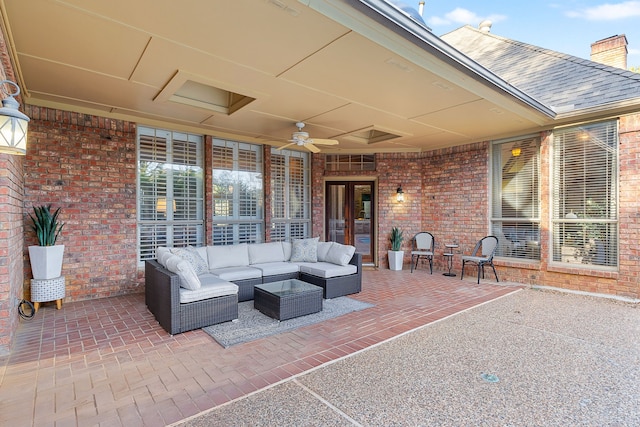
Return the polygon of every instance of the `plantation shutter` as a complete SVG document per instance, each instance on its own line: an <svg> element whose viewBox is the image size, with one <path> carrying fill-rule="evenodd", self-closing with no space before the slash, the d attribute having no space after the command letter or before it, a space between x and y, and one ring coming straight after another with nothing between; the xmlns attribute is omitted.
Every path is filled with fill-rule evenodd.
<svg viewBox="0 0 640 427"><path fill-rule="evenodd" d="M140 126L138 130L138 235L139 261L155 258L155 251L158 246L183 246L192 245L196 246L204 244L204 225L203 155L203 140L201 136L148 128Z"/></svg>
<svg viewBox="0 0 640 427"><path fill-rule="evenodd" d="M271 196L271 241L289 241L293 239L309 237L311 213L310 188L309 178L310 174L309 161L309 154L290 150L278 150L271 148Z"/></svg>

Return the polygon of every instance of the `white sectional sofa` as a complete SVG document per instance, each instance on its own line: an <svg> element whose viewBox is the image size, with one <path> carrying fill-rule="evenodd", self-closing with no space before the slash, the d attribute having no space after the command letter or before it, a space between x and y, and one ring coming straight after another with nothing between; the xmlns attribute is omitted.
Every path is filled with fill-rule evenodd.
<svg viewBox="0 0 640 427"><path fill-rule="evenodd" d="M355 247L332 242L319 242L318 238L296 240L292 243L282 242L179 248L157 247L157 259L145 262L145 298L147 306L165 330L172 334L230 320L237 318L237 302L253 299L254 285L295 278L323 287L323 298L331 298L360 292L362 279L362 255L355 252Z"/></svg>

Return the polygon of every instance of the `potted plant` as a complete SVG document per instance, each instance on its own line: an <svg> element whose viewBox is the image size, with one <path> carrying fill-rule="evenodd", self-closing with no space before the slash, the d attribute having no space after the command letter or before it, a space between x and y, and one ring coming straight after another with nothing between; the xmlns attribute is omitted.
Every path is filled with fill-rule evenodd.
<svg viewBox="0 0 640 427"><path fill-rule="evenodd" d="M403 241L403 232L397 227L393 227L390 236L391 250L388 250L389 269L394 270L402 270L403 261L404 255L404 251L401 250L401 246Z"/></svg>
<svg viewBox="0 0 640 427"><path fill-rule="evenodd" d="M60 207L52 212L50 203L49 205L34 207L34 215L29 214L32 224L32 228L36 235L38 241L38 245L28 247L32 272L34 279L53 279L61 276L62 265L64 250L64 245L55 245L64 225L58 219L60 212Z"/></svg>

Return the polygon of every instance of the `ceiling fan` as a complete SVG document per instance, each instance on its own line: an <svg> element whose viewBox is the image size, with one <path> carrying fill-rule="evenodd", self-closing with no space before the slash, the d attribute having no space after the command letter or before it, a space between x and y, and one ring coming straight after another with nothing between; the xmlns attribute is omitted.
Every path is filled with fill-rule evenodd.
<svg viewBox="0 0 640 427"><path fill-rule="evenodd" d="M324 139L310 138L309 133L301 130L306 126L303 122L298 122L295 124L299 131L293 132L292 137L287 144L278 148L278 150L284 149L286 147L293 145L303 146L313 153L317 153L321 150L313 144L322 145L337 145L339 142L336 140L328 139Z"/></svg>

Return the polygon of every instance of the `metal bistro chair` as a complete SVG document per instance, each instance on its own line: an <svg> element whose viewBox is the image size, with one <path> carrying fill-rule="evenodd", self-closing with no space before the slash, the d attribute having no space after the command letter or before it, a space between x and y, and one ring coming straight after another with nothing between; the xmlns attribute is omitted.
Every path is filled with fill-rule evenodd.
<svg viewBox="0 0 640 427"><path fill-rule="evenodd" d="M433 251L435 244L435 240L432 234L428 232L418 232L413 239L413 249L411 252L411 274L416 267L417 269L418 262L421 256L429 260L430 274L432 274L433 264ZM415 264L414 263L414 257L416 257Z"/></svg>
<svg viewBox="0 0 640 427"><path fill-rule="evenodd" d="M498 245L498 239L494 236L487 236L478 241L471 255L466 255L462 256L462 264L461 281L464 275L464 268L466 263L471 263L477 265L478 271L478 279L477 283L479 284L481 272L484 280L484 266L489 264L492 268L497 282L499 281L493 262L493 257Z"/></svg>

